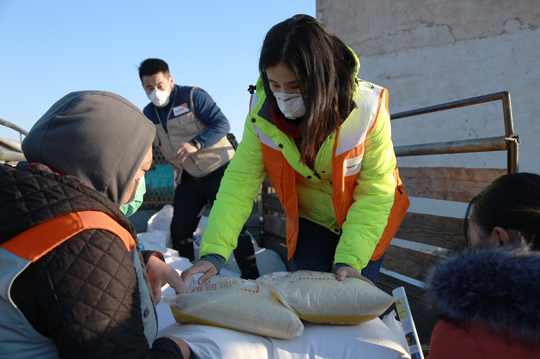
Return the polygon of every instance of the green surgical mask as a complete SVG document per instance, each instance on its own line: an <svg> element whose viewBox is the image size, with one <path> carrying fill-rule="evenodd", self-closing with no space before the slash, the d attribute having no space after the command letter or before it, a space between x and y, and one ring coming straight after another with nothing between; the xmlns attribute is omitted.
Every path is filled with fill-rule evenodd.
<svg viewBox="0 0 540 359"><path fill-rule="evenodd" d="M140 179L134 178L138 183L137 188L135 194L133 198L129 203L125 204L120 207L120 211L125 215L129 217L135 213L143 203L143 197L146 192L146 187L144 174Z"/></svg>

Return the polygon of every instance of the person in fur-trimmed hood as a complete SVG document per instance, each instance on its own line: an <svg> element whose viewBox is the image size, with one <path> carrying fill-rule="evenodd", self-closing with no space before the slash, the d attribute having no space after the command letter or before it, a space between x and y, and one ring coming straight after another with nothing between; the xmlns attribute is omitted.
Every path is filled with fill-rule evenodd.
<svg viewBox="0 0 540 359"><path fill-rule="evenodd" d="M432 268L427 278L428 306L440 319L435 327L431 338L429 359L464 358L540 358L540 176L528 173L503 175L472 200L467 211L467 219L471 215L466 227L471 247L440 262Z"/></svg>
<svg viewBox="0 0 540 359"><path fill-rule="evenodd" d="M429 279L430 307L441 319L437 324L432 334L429 359L452 358L540 358L540 253L524 249L509 251L503 247L490 249L471 249L460 253L437 265Z"/></svg>

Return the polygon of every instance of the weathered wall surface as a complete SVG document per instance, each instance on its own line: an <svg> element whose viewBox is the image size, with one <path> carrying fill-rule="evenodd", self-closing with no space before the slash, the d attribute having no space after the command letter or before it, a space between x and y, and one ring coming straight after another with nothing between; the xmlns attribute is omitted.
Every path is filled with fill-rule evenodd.
<svg viewBox="0 0 540 359"><path fill-rule="evenodd" d="M317 0L317 18L356 51L360 59L361 67L359 77L386 87L390 94L390 112L394 113L502 91L511 91L515 131L521 137L520 171L540 173L540 0L516 0L511 2L502 0L381 0L376 2L361 0ZM504 135L501 101L408 119L392 121L394 143L398 145L497 136ZM487 154L446 155L403 158L398 159L400 165L486 167L502 168L506 166L506 155L502 152Z"/></svg>

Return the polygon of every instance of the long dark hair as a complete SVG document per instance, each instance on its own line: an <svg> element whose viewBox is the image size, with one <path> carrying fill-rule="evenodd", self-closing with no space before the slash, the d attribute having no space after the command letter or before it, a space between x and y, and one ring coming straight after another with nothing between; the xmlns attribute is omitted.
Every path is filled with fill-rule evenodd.
<svg viewBox="0 0 540 359"><path fill-rule="evenodd" d="M465 235L468 236L469 228L468 220L470 217L485 235L492 232L494 227L498 226L504 229L517 231L530 248L535 251L540 251L540 176L532 173L517 173L501 176L484 189L481 193L472 199L467 209L465 221Z"/></svg>
<svg viewBox="0 0 540 359"><path fill-rule="evenodd" d="M263 43L259 64L259 70L262 76L266 95L274 109L279 109L270 87L266 73L266 69L277 65L282 62L288 65L297 78L306 108L306 112L301 123L303 130L303 141L300 150L302 163L314 162L319 147L327 135L338 132L339 127L349 114L351 110L356 68L356 60L350 49L337 37L328 30L319 20L307 15L296 15L272 27L267 34Z"/></svg>

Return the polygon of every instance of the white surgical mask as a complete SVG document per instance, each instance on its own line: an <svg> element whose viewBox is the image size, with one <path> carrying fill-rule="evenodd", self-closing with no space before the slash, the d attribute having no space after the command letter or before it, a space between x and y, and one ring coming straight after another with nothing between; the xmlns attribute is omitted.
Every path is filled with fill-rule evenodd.
<svg viewBox="0 0 540 359"><path fill-rule="evenodd" d="M294 120L303 116L306 112L306 108L301 94L274 93L279 108L286 118Z"/></svg>
<svg viewBox="0 0 540 359"><path fill-rule="evenodd" d="M169 103L170 95L167 88L165 91L157 89L154 89L148 96L148 97L156 107L163 107L167 105Z"/></svg>

